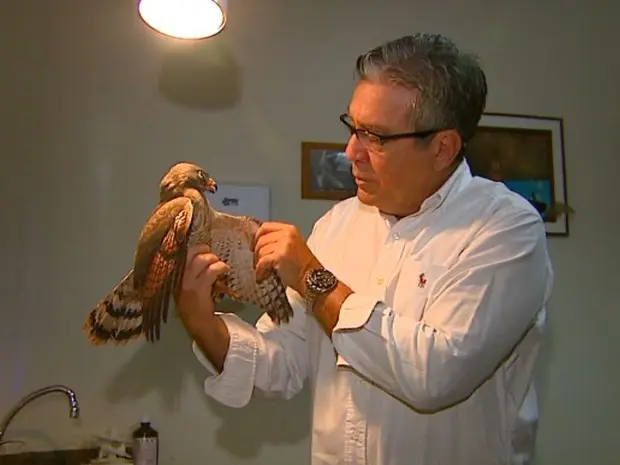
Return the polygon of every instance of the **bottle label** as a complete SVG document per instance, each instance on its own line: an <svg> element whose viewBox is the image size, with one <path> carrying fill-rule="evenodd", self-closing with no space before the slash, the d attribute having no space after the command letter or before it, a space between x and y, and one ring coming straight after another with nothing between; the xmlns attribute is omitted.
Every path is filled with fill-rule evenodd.
<svg viewBox="0 0 620 465"><path fill-rule="evenodd" d="M158 445L158 439L154 437L150 438L139 438L134 440L134 465L157 465Z"/></svg>

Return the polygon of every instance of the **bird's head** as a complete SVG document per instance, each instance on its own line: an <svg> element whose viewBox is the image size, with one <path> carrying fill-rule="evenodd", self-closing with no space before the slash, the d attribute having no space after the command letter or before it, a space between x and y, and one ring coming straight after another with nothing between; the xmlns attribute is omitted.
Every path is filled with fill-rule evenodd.
<svg viewBox="0 0 620 465"><path fill-rule="evenodd" d="M160 183L160 200L169 200L176 197L182 196L187 189L195 189L202 193L206 192L215 193L218 187L216 181L205 171L200 167L192 163L180 162L173 165L164 176Z"/></svg>

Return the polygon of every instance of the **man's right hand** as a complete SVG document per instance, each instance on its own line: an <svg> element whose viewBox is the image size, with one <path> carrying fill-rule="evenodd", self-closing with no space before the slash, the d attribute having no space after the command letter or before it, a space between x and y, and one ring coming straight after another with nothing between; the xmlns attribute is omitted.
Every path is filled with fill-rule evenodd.
<svg viewBox="0 0 620 465"><path fill-rule="evenodd" d="M176 309L188 333L218 370L222 370L230 339L225 323L214 314L214 303L212 297L212 288L215 281L222 274L228 272L229 267L215 255L205 246L197 246L189 249L183 279L176 300Z"/></svg>
<svg viewBox="0 0 620 465"><path fill-rule="evenodd" d="M190 248L187 253L186 265L183 278L177 299L177 310L182 318L187 318L195 314L200 314L205 317L211 316L214 311L214 305L211 297L212 287L216 279L221 275L229 271L229 267L215 255L210 250L207 246L202 245Z"/></svg>

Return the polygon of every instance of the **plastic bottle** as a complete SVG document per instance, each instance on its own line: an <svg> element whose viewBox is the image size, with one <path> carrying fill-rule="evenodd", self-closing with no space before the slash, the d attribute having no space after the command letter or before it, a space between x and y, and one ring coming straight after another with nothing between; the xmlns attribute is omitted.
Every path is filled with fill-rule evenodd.
<svg viewBox="0 0 620 465"><path fill-rule="evenodd" d="M145 416L142 419L139 427L132 433L133 457L134 465L158 465L159 451L159 433L151 426L151 422L149 418Z"/></svg>

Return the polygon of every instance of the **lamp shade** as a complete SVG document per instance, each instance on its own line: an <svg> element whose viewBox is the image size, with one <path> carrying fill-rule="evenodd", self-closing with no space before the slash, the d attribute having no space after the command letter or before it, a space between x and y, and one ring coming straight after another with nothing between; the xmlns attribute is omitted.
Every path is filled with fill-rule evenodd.
<svg viewBox="0 0 620 465"><path fill-rule="evenodd" d="M227 21L226 0L138 0L138 11L140 16L145 23L157 31L168 36L183 39L200 39L212 36L220 32L224 27Z"/></svg>

